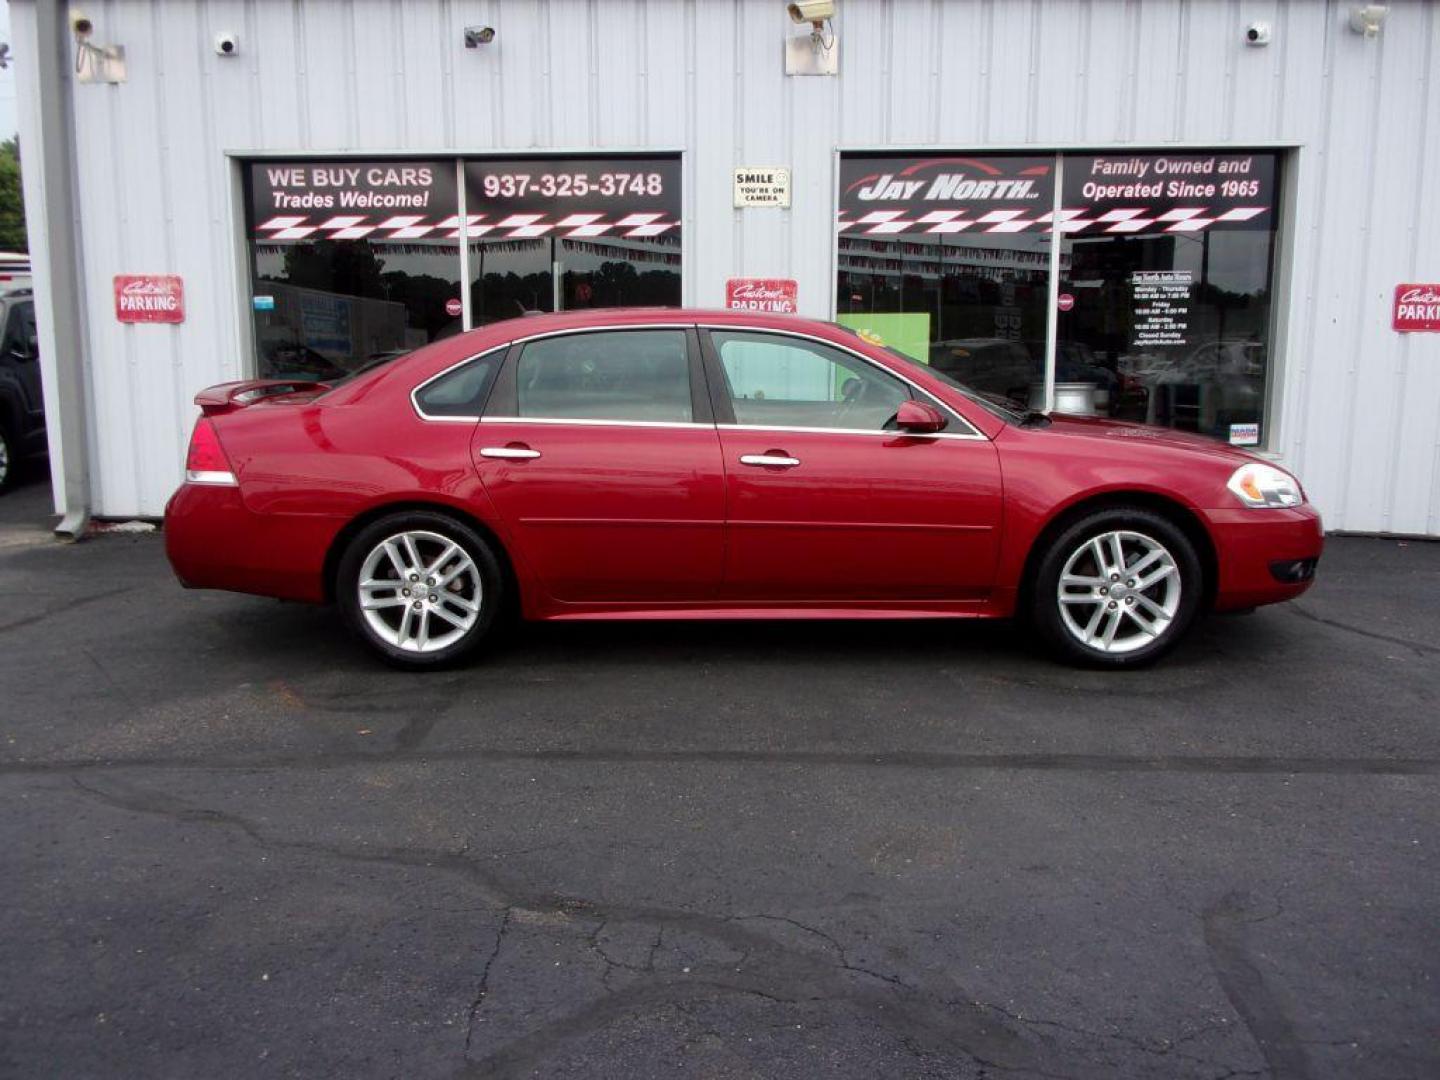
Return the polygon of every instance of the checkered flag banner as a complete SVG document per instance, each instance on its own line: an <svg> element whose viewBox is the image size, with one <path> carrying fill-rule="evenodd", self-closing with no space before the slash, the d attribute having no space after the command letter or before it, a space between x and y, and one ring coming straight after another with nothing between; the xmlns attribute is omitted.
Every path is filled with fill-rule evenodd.
<svg viewBox="0 0 1440 1080"><path fill-rule="evenodd" d="M556 216L539 213L521 213L498 216L471 214L464 217L469 238L533 239L554 235L563 238L623 237L640 239L658 237L679 228L680 222L657 212L631 213L608 221L604 213L578 213ZM421 215L397 215L378 218L366 215L337 215L319 219L300 215L276 215L256 226L257 236L264 241L339 240L367 239L385 241L460 239L461 219L457 214L434 222Z"/></svg>
<svg viewBox="0 0 1440 1080"><path fill-rule="evenodd" d="M852 235L887 235L907 233L948 234L969 231L973 233L1016 233L1036 229L1051 233L1055 214L1049 212L1030 217L1025 210L993 210L974 216L964 210L940 210L909 216L902 210L877 210L854 216L840 210L837 220L838 231ZM1092 209L1063 209L1059 211L1060 231L1065 234L1085 232L1119 234L1162 231L1175 233L1198 232L1220 223L1246 222L1268 211L1266 207L1236 207L1220 210L1207 207L1172 208L1153 215L1144 207L1109 210L1097 213Z"/></svg>

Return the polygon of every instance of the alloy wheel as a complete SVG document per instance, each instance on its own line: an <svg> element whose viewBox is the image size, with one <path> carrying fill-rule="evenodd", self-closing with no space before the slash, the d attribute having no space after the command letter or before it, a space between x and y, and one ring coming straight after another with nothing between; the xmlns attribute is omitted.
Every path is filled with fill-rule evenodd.
<svg viewBox="0 0 1440 1080"><path fill-rule="evenodd" d="M395 533L372 547L361 567L357 584L359 607L367 624L379 638L404 652L435 653L457 642L474 627L480 615L484 598L480 571L470 554L457 542L435 531L415 530Z"/></svg>
<svg viewBox="0 0 1440 1080"><path fill-rule="evenodd" d="M1174 622L1181 603L1182 582L1180 570L1171 551L1153 537L1130 530L1111 530L1088 538L1069 556L1061 571L1056 595L1062 624L1075 640L1087 648L1109 654L1125 654L1141 649L1163 636Z"/></svg>

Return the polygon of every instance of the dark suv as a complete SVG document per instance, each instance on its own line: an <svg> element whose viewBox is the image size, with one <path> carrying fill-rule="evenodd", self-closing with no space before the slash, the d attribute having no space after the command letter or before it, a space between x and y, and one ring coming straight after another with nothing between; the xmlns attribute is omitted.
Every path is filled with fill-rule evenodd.
<svg viewBox="0 0 1440 1080"><path fill-rule="evenodd" d="M0 491L7 489L13 481L19 459L43 453L47 447L33 297L29 290L13 290L0 295L0 325L4 328L0 341Z"/></svg>

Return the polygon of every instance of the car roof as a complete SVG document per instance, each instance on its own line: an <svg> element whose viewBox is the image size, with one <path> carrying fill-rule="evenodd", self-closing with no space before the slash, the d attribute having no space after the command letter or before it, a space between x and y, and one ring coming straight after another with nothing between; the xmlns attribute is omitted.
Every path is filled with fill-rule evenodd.
<svg viewBox="0 0 1440 1080"><path fill-rule="evenodd" d="M831 336L839 329L834 323L784 313L739 311L720 309L649 307L583 309L525 316L491 324L481 329L496 332L498 339L515 339L569 329L587 329L660 324L683 325L696 324L782 329L790 328L800 331Z"/></svg>

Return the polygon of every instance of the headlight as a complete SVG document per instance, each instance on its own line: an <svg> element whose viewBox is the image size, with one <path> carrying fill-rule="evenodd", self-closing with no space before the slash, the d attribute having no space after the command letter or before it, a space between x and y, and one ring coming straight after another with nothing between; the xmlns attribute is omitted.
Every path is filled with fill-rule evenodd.
<svg viewBox="0 0 1440 1080"><path fill-rule="evenodd" d="M1227 487L1247 506L1257 508L1293 507L1304 503L1304 495L1298 480L1282 470L1266 464L1252 463L1239 467L1228 480Z"/></svg>

